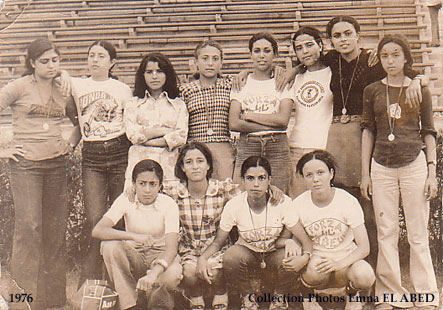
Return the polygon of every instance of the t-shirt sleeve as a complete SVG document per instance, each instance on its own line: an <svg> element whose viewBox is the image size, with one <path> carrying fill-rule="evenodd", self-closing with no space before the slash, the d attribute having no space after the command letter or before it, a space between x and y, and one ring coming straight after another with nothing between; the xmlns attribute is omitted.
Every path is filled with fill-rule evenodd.
<svg viewBox="0 0 443 310"><path fill-rule="evenodd" d="M173 199L168 196L164 196L165 202L165 234L172 233L178 233L179 231L179 212L178 207L176 203Z"/></svg>
<svg viewBox="0 0 443 310"><path fill-rule="evenodd" d="M235 225L236 227L236 219L234 211L235 206L233 200L230 200L225 206L223 211L221 215L220 226L218 227L224 231L229 232Z"/></svg>
<svg viewBox="0 0 443 310"><path fill-rule="evenodd" d="M241 102L242 100L242 91L238 92L233 90L231 90L230 95L230 100L233 101L231 100L236 100ZM243 86L246 87L246 86L247 85Z"/></svg>
<svg viewBox="0 0 443 310"><path fill-rule="evenodd" d="M421 125L421 134L422 138L429 134L434 135L432 136L436 137L437 133L435 129L433 117L432 104L431 94L428 87L422 87L422 96L423 100L422 100L420 113Z"/></svg>
<svg viewBox="0 0 443 310"><path fill-rule="evenodd" d="M294 91L292 86L288 91L287 87L285 87L283 91L279 93L278 92L280 99L281 100L285 99L289 99L293 100L294 98Z"/></svg>
<svg viewBox="0 0 443 310"><path fill-rule="evenodd" d="M114 225L123 217L126 212L126 210L130 205L131 203L127 198L123 192L114 202L111 207L103 216L108 218L112 221Z"/></svg>
<svg viewBox="0 0 443 310"><path fill-rule="evenodd" d="M300 218L298 212L297 213L297 208L295 203L289 199L288 200L285 204L284 213L284 220L283 224L287 227L289 228L295 226L298 222Z"/></svg>
<svg viewBox="0 0 443 310"><path fill-rule="evenodd" d="M363 96L363 108L361 124L361 128L364 129L368 129L372 132L375 132L376 127L375 124L375 119L373 107L374 105L374 98L373 93L371 89L371 84L364 89Z"/></svg>
<svg viewBox="0 0 443 310"><path fill-rule="evenodd" d="M6 108L12 104L18 97L18 93L17 82L13 81L4 86L0 91L0 110L2 110Z"/></svg>
<svg viewBox="0 0 443 310"><path fill-rule="evenodd" d="M347 207L346 208L345 213L347 223L351 228L355 228L359 226L360 225L364 224L364 215L361 207L357 199L353 196L347 193L344 193L344 199L348 201L342 205Z"/></svg>

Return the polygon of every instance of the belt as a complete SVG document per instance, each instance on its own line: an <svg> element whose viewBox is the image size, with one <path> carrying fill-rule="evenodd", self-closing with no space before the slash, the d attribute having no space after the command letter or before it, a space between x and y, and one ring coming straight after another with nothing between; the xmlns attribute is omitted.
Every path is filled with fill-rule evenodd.
<svg viewBox="0 0 443 310"><path fill-rule="evenodd" d="M334 116L332 120L332 124L336 123L340 123L345 124L351 122L360 122L361 120L361 115L341 115L339 116Z"/></svg>

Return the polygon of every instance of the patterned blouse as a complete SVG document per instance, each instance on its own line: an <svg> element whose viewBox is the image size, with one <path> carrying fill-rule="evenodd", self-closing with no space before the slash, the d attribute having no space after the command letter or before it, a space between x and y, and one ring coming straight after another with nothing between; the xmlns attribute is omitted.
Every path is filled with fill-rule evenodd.
<svg viewBox="0 0 443 310"><path fill-rule="evenodd" d="M220 181L210 178L205 197L201 199L196 199L192 198L185 184L180 182L178 185L168 184L164 184L163 192L173 198L178 203L181 229L181 235L179 247L179 255L188 254L199 256L212 243L215 238L217 230L219 227L220 217L226 203L232 198L241 192L238 184L234 184L230 178L224 181Z"/></svg>
<svg viewBox="0 0 443 310"><path fill-rule="evenodd" d="M228 122L230 103L230 95L232 83L232 76L219 77L214 85L205 88L201 85L199 80L194 81L180 86L181 95L187 107L189 114L189 125L188 142L201 142L205 143L214 142L230 142L230 134ZM211 127L213 133L209 136L208 131Z"/></svg>
<svg viewBox="0 0 443 310"><path fill-rule="evenodd" d="M124 119L127 137L134 145L130 148L128 156L128 168L126 174L126 179L130 181L133 167L141 160L146 159L151 159L157 161L162 167L164 171L164 180L177 180L174 175L174 168L178 155L178 147L186 143L188 128L188 115L185 104L180 98L172 99L168 97L166 92L163 92L157 100L147 93L144 99L133 97L131 101L126 104L126 108L124 114ZM175 130L163 136L168 146L164 147L145 146L144 143L148 141L145 132L151 128L157 128L159 127L165 127L174 129Z"/></svg>

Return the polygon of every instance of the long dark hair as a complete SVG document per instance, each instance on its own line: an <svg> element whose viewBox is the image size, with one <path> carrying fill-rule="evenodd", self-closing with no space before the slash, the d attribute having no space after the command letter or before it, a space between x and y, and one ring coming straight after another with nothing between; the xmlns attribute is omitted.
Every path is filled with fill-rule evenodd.
<svg viewBox="0 0 443 310"><path fill-rule="evenodd" d="M340 15L333 17L328 23L326 27L326 32L329 38L331 38L332 34L332 29L334 25L340 22L346 22L352 25L354 28L357 34L360 33L360 25L356 19L350 16L346 15Z"/></svg>
<svg viewBox="0 0 443 310"><path fill-rule="evenodd" d="M144 75L146 68L148 62L156 62L161 70L165 73L166 77L165 85L163 87L163 91L167 92L169 98L173 99L179 96L179 90L177 84L177 75L171 63L168 58L164 55L160 53L150 53L144 56L140 64L136 73L135 80L135 84L134 95L140 98L144 98L147 90L149 91L148 87L146 83Z"/></svg>
<svg viewBox="0 0 443 310"><path fill-rule="evenodd" d="M295 53L296 46L295 48L295 42L297 37L302 35L305 34L313 37L314 39L321 48L320 55L320 57L318 61L323 62L324 59L323 44L321 32L315 28L307 26L303 27L302 27L293 34L292 39L292 45Z"/></svg>
<svg viewBox="0 0 443 310"><path fill-rule="evenodd" d="M43 38L40 38L33 41L28 45L27 49L27 53L25 61L25 66L26 70L23 76L33 74L35 70L34 69L31 63L32 62L33 62L37 59L44 53L52 49L59 55L61 55L59 51L53 43L47 39Z"/></svg>
<svg viewBox="0 0 443 310"><path fill-rule="evenodd" d="M104 48L108 53L110 57L110 60L116 60L117 58L117 52L115 47L111 42L104 40L98 40L96 41L95 41L89 46L88 51L88 55L93 46L100 46ZM112 68L113 70L115 64L113 64L110 68L108 73L108 77L118 80L116 76L112 74Z"/></svg>

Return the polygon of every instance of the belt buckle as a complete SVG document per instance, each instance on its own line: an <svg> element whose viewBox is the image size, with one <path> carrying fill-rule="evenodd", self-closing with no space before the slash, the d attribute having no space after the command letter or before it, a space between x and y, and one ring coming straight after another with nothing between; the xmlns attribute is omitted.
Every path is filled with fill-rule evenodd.
<svg viewBox="0 0 443 310"><path fill-rule="evenodd" d="M346 114L342 114L344 115L341 115L340 119L340 123L345 124L350 122L351 118L351 116Z"/></svg>

